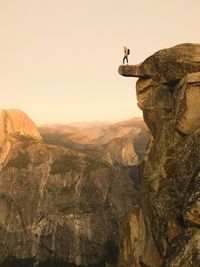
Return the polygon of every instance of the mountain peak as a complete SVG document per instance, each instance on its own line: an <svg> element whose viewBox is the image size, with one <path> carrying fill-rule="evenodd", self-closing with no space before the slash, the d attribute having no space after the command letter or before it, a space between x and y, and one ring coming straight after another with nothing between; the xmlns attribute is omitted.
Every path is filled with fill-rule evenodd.
<svg viewBox="0 0 200 267"><path fill-rule="evenodd" d="M40 135L39 131L33 121L22 111L15 109L1 109L0 112L0 165L5 160L9 151L11 147L11 145L9 140L9 136L16 134L33 137L33 138L42 139L41 135Z"/></svg>
<svg viewBox="0 0 200 267"><path fill-rule="evenodd" d="M4 110L6 109L1 109L0 112L0 144L1 144L7 139L8 135L11 135L17 133L21 135L30 136L32 137L41 139L41 135L40 135L39 131L33 121L22 111L15 109L10 109Z"/></svg>

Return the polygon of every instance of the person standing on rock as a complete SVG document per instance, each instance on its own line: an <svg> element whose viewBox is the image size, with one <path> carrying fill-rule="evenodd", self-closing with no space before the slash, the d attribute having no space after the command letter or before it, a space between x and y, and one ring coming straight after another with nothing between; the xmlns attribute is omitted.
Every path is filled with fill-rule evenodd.
<svg viewBox="0 0 200 267"><path fill-rule="evenodd" d="M125 63L125 59L128 65L128 56L130 53L130 49L129 49L126 47L124 47L124 53L123 64Z"/></svg>

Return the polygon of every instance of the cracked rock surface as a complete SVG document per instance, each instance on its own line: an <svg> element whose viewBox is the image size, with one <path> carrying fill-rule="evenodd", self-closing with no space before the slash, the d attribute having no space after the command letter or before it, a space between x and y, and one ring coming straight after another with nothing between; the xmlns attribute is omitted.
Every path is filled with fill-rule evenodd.
<svg viewBox="0 0 200 267"><path fill-rule="evenodd" d="M126 246L121 248L122 254L121 263L117 266L123 266L123 262L127 262L125 255L129 254L135 264L128 263L124 266L150 266L155 267L159 266L180 267L200 266L200 174L200 44L183 44L170 48L161 50L151 56L139 65L129 66L120 66L119 73L124 76L131 77L139 77L136 87L138 102L138 106L142 109L145 122L151 134L151 139L147 147L146 154L140 168L141 177L140 194L140 208L144 218L144 233L148 232L147 240L153 240L157 254L148 261L145 257L144 251L142 248L136 257L133 250L130 252L136 241L136 237L128 240ZM128 236L134 236L134 228L127 234L125 232L121 235L122 241L127 240ZM126 223L131 224L131 218ZM138 225L139 219L136 221Z"/></svg>

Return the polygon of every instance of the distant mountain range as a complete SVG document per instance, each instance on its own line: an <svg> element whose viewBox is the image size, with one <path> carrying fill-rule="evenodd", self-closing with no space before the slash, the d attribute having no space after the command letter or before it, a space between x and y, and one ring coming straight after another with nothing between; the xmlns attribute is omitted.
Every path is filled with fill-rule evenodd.
<svg viewBox="0 0 200 267"><path fill-rule="evenodd" d="M115 123L102 123L98 122L88 123L60 124L44 125L39 127L39 130L45 142L49 144L57 145L77 150L81 152L86 152L104 159L113 165L117 164L121 164L125 166L138 165L138 163L142 158L144 154L147 142L149 137L144 123L142 118L135 118Z"/></svg>

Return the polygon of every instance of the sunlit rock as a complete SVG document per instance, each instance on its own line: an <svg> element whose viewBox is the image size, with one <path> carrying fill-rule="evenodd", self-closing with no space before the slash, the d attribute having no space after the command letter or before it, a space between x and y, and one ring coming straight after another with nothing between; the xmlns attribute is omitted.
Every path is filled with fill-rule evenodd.
<svg viewBox="0 0 200 267"><path fill-rule="evenodd" d="M200 221L200 180L199 176L200 154L200 44L183 44L170 48L161 50L151 56L139 65L135 66L120 66L119 71L123 76L135 77L139 77L136 86L138 105L142 110L145 122L152 135L151 139L148 145L144 160L140 167L141 178L140 193L140 207L144 217L144 221L150 233L147 239L153 237L160 259L164 263L159 263L156 257L152 259L147 265L142 265L145 263L142 249L140 250L141 262L137 263L138 255L131 254L132 262L137 262L136 267L149 266L153 267L158 266L177 267L188 266L200 266L200 247L199 243L200 237L199 229ZM130 230L129 237L133 236L135 230ZM129 262L126 267L132 266ZM128 238L124 235L125 240Z"/></svg>

